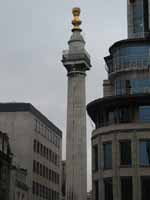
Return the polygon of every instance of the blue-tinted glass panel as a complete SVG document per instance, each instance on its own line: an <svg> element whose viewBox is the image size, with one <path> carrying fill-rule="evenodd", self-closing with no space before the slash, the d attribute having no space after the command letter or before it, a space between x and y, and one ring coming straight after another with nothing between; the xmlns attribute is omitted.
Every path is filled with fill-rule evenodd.
<svg viewBox="0 0 150 200"><path fill-rule="evenodd" d="M143 32L144 30L144 20L143 7L143 3L138 3L137 1L137 3L133 5L133 32L136 33Z"/></svg>
<svg viewBox="0 0 150 200"><path fill-rule="evenodd" d="M150 80L132 80L130 81L131 85L131 94L146 93L150 93Z"/></svg>
<svg viewBox="0 0 150 200"><path fill-rule="evenodd" d="M111 143L108 143L104 144L104 168L107 169L111 169L112 167L112 144Z"/></svg>
<svg viewBox="0 0 150 200"><path fill-rule="evenodd" d="M150 93L150 79L146 79L148 80L116 80L115 83L115 94L117 95L132 94Z"/></svg>
<svg viewBox="0 0 150 200"><path fill-rule="evenodd" d="M123 80L116 80L115 83L115 91L116 95L124 95L125 93L125 81Z"/></svg>
<svg viewBox="0 0 150 200"><path fill-rule="evenodd" d="M150 164L150 141L149 140L147 141L140 141L140 165L145 166L149 166Z"/></svg>
<svg viewBox="0 0 150 200"><path fill-rule="evenodd" d="M141 122L143 122L150 123L150 106L140 106L139 109L139 117Z"/></svg>
<svg viewBox="0 0 150 200"><path fill-rule="evenodd" d="M130 65L128 64L140 65L144 65L142 64L146 65L150 64L150 56L149 58L150 50L150 45L140 46L138 45L137 47L136 45L131 47L130 46L118 49L113 55L113 63L114 65L118 64L121 68L123 64L124 69L125 67L125 63L128 67Z"/></svg>

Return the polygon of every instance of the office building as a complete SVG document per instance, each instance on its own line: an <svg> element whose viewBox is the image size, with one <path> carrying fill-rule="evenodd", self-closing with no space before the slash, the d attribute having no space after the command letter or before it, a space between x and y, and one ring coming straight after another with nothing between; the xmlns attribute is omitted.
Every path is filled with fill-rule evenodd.
<svg viewBox="0 0 150 200"><path fill-rule="evenodd" d="M146 200L150 198L150 58L150 48L149 29L148 25L149 15L146 13L149 12L149 1L145 0L130 0L128 3L128 28L129 38L115 43L110 47L109 52L110 53L105 59L108 75L108 79L104 81L103 87L104 89L104 97L96 100L88 104L87 109L89 115L95 124L95 129L92 133L92 170L93 200ZM139 18L135 16L139 14Z"/></svg>
<svg viewBox="0 0 150 200"><path fill-rule="evenodd" d="M8 133L10 140L10 144L14 157L13 162L19 164L20 168L23 168L27 170L27 178L26 183L29 189L29 200L41 200L46 199L59 200L61 192L61 183L60 179L61 175L61 165L62 143L62 132L40 112L34 107L28 103L0 103L0 127L3 131Z"/></svg>

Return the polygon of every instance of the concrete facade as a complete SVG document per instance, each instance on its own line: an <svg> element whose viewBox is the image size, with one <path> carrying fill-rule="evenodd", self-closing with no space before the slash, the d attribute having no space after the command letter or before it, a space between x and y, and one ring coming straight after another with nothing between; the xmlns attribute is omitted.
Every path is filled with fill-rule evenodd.
<svg viewBox="0 0 150 200"><path fill-rule="evenodd" d="M20 167L28 170L27 179L27 185L29 189L29 200L39 200L51 198L55 200L60 198L61 190L60 178L61 176L61 169L60 165L62 149L62 132L43 115L30 104L26 103L8 103L4 104L0 104L0 127L3 131L7 131L10 138L10 145L12 149L14 156L13 162L19 164Z"/></svg>
<svg viewBox="0 0 150 200"><path fill-rule="evenodd" d="M68 81L67 118L67 138L66 161L66 200L86 200L87 196L87 168L86 137L86 95L85 84L86 70L89 70L91 66L90 64L90 60L89 56L84 47L85 46L85 42L81 34L81 29L75 26L72 31L73 31L72 35L68 43L69 45L69 50L63 52L63 57L62 61L66 69L67 69ZM75 25L74 23L81 23L79 19L76 22L76 18L80 11L77 7L73 11L75 15L75 19L73 20L73 25Z"/></svg>

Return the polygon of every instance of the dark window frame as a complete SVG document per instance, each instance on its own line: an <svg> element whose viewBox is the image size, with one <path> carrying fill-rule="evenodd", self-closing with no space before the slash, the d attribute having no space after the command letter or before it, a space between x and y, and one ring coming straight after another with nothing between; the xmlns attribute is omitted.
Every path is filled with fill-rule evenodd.
<svg viewBox="0 0 150 200"><path fill-rule="evenodd" d="M132 167L132 141L130 139L127 139L123 140L119 140L119 144L120 156L120 167ZM123 162L122 154L122 150L124 150L120 148L123 148L120 146L124 143L128 143L126 142L130 143L130 156L129 161L130 159L129 163L126 163L127 159L126 158L125 159ZM128 147L124 149L125 151L125 158L126 156L127 156L126 152L128 149Z"/></svg>
<svg viewBox="0 0 150 200"><path fill-rule="evenodd" d="M113 149L112 141L106 141L108 142L103 142L103 159L104 167L103 165L104 170L108 170L112 169L113 165L112 160L113 162L112 155L112 147ZM105 146L107 145L111 145L111 166L110 167L106 165L105 152ZM108 160L110 160L109 158Z"/></svg>
<svg viewBox="0 0 150 200"><path fill-rule="evenodd" d="M104 184L104 199L107 200L113 200L113 178L106 178L103 180ZM110 190L110 186L111 184L111 188Z"/></svg>
<svg viewBox="0 0 150 200"><path fill-rule="evenodd" d="M133 180L132 176L122 176L124 177L120 177L121 187L121 200L133 200ZM129 187L129 182L126 182L128 184L126 185L125 185L125 181L127 181L127 180L132 182L130 184L131 188L126 188ZM129 189L129 191L126 190ZM123 182L124 180L124 184ZM129 196L130 195L132 196Z"/></svg>
<svg viewBox="0 0 150 200"><path fill-rule="evenodd" d="M149 157L149 164L141 164L141 147L140 146L141 142L149 142L150 144L150 138L145 139L144 137L144 139L140 139L139 142L139 163L140 167L145 167L146 168L150 167L150 154ZM150 152L149 151L149 153L150 153Z"/></svg>

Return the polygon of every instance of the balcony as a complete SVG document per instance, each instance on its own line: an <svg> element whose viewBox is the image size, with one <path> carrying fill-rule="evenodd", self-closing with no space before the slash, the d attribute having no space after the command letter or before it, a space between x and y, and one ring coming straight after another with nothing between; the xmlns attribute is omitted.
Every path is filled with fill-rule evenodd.
<svg viewBox="0 0 150 200"><path fill-rule="evenodd" d="M72 53L67 50L64 50L63 53L63 57L62 58L63 62L76 61L87 61L85 62L90 63L90 57L89 53L85 50L79 53Z"/></svg>
<svg viewBox="0 0 150 200"><path fill-rule="evenodd" d="M142 70L150 70L150 58L148 57L144 58L146 57L138 56L139 57L128 56L119 56L121 57L110 58L112 59L108 58L110 59L106 59L105 58L106 62L105 68L109 75L110 76L112 76L116 74L117 73L119 73L128 71L137 70L135 71Z"/></svg>

